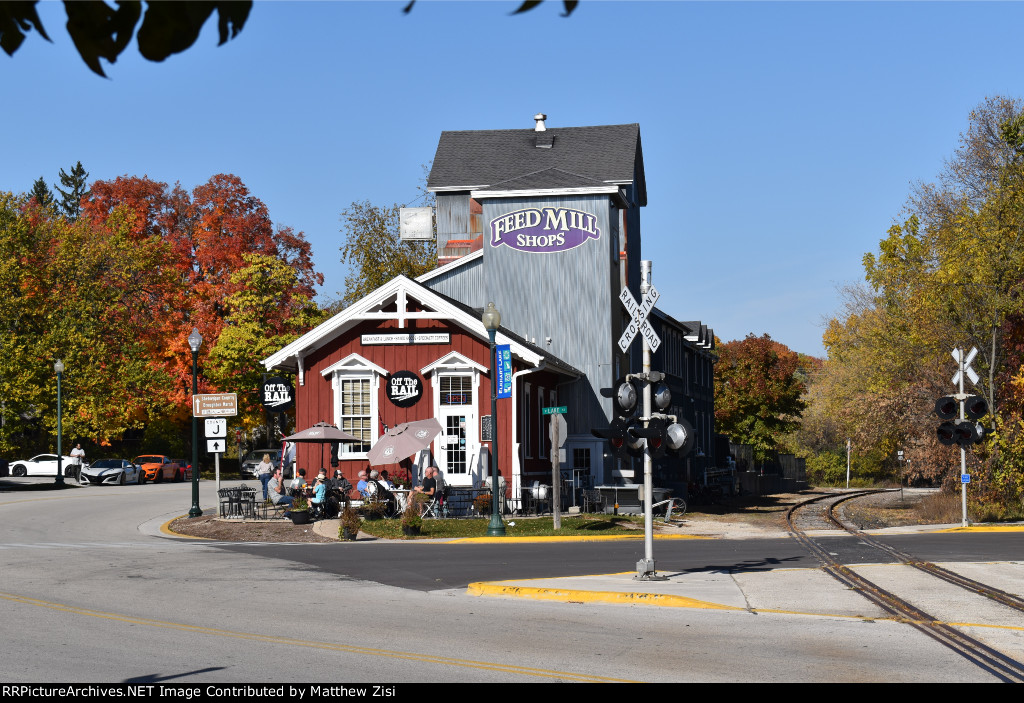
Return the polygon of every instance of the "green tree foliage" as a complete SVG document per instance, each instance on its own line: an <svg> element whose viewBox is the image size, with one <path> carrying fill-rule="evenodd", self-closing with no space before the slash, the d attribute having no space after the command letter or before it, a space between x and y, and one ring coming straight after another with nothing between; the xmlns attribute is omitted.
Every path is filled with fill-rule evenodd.
<svg viewBox="0 0 1024 703"><path fill-rule="evenodd" d="M66 435L98 441L122 435L130 428L139 428L157 408L158 390L169 380L149 365L143 341L150 312L141 281L159 275L156 263L163 254L160 242L130 243L125 228L113 221L109 229L95 229L86 222L38 216L40 212L25 208L26 199L3 193L0 197L0 283L8 293L0 299L0 358L0 397L4 398L4 420L0 433L0 452L30 444L41 429L46 438L54 437L56 394L53 361L60 357L66 365L63 422Z"/></svg>
<svg viewBox="0 0 1024 703"><path fill-rule="evenodd" d="M72 169L70 174L61 169L59 179L65 190L59 186L55 186L62 198L58 204L59 208L68 219L73 221L77 219L81 212L81 203L83 198L87 198L91 195L87 185L88 174L79 160Z"/></svg>
<svg viewBox="0 0 1024 703"><path fill-rule="evenodd" d="M262 407L258 393L263 369L259 362L324 320L327 316L302 293L298 274L293 267L278 258L261 254L244 254L245 267L234 272L230 277L235 290L226 300L226 325L210 351L205 371L219 392L234 392L238 394L240 420L246 431L262 423Z"/></svg>
<svg viewBox="0 0 1024 703"><path fill-rule="evenodd" d="M311 299L322 278L314 269L309 248L301 233L273 225L264 205L234 176L218 175L190 193L145 179L127 178L95 183L76 221L39 207L32 196L0 193L0 309L0 453L53 450L56 394L53 361L59 357L65 362L63 426L67 437L101 444L116 443L127 434L158 444L147 448L180 451L188 422L191 390L191 359L185 339L194 325L203 332L201 390L235 391L252 407L261 358L323 319Z"/></svg>
<svg viewBox="0 0 1024 703"><path fill-rule="evenodd" d="M184 2L119 0L114 7L100 0L65 0L68 21L66 27L80 56L91 70L101 76L105 76L100 60L115 63L135 34L140 54L150 61L161 62L171 55L185 51L195 43L205 23L216 12L220 46L235 37L242 31L253 5L252 0L208 0ZM37 0L0 0L0 48L12 57L29 33L35 31L50 41L36 10ZM541 4L543 0L524 0L512 14L519 14L533 9ZM563 0L563 16L568 17L578 5L578 0ZM410 0L402 11L407 14L412 10L416 0Z"/></svg>
<svg viewBox="0 0 1024 703"><path fill-rule="evenodd" d="M403 242L400 238L400 205L396 204L389 207L379 207L364 201L355 202L341 213L345 241L341 249L341 261L349 266L350 273L345 278L345 289L341 302L344 308L400 274L413 278L436 268L437 258L436 242Z"/></svg>
<svg viewBox="0 0 1024 703"><path fill-rule="evenodd" d="M1024 447L1021 394L1015 380L1024 368L1024 111L1024 104L1017 100L996 96L985 101L971 113L959 147L936 182L918 185L911 192L903 221L891 227L877 250L864 256L867 287L848 290L846 309L829 323L824 339L829 358L822 369L822 392L810 401L853 438L855 452L896 473L895 450L903 449L916 478L952 480L959 468L959 452L936 443L934 399L955 391L949 380L957 367L949 353L954 347L980 350L975 365L982 377L976 390L988 398L992 415L985 422L996 429L988 445L969 453L984 463L979 479L992 485L1024 487L1015 447Z"/></svg>
<svg viewBox="0 0 1024 703"><path fill-rule="evenodd" d="M226 0L205 0L201 2L146 2L143 14L143 3L138 0L121 0L113 7L101 1L68 1L64 3L68 18L67 29L83 61L98 75L105 76L99 59L114 63L129 43L138 25L137 40L140 53L150 61L162 61L172 54L181 52L192 46L209 17L216 11L218 18L219 46L235 37L242 29L252 7L252 1ZM11 57L30 31L36 30L45 40L50 41L36 10L36 0L0 2L0 47Z"/></svg>
<svg viewBox="0 0 1024 703"><path fill-rule="evenodd" d="M29 192L29 196L34 198L37 205L43 208L51 208L54 204L54 197L47 184L42 176L34 182L32 188Z"/></svg>
<svg viewBox="0 0 1024 703"><path fill-rule="evenodd" d="M764 461L782 445L785 436L797 428L805 405L801 397L806 387L798 378L800 363L798 355L766 334L760 337L751 334L742 340L736 340L717 346L718 360L715 366L715 422L719 432L728 436L735 442L752 445L756 460Z"/></svg>

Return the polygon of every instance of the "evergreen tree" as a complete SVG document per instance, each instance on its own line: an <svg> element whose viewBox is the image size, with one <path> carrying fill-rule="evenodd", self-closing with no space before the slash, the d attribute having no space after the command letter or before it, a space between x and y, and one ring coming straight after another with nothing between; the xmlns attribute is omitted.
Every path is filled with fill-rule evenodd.
<svg viewBox="0 0 1024 703"><path fill-rule="evenodd" d="M54 197L42 176L34 182L31 191L30 189L29 195L34 198L39 205L44 208L50 208L54 203Z"/></svg>
<svg viewBox="0 0 1024 703"><path fill-rule="evenodd" d="M61 194L62 198L58 205L60 209L70 221L77 220L81 210L81 198L91 196L91 191L87 190L87 180L89 175L79 160L68 175L62 168L59 175L61 183L67 190L55 185L56 190Z"/></svg>

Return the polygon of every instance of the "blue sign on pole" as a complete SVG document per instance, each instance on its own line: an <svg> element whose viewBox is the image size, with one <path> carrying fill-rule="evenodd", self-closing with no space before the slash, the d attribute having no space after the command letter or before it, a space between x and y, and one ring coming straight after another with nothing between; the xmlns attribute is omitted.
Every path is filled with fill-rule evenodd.
<svg viewBox="0 0 1024 703"><path fill-rule="evenodd" d="M970 474L961 474L961 483L965 484L970 483L971 479Z"/></svg>
<svg viewBox="0 0 1024 703"><path fill-rule="evenodd" d="M497 398L511 398L512 376L512 369L510 345L496 345L495 350L496 355L497 391Z"/></svg>

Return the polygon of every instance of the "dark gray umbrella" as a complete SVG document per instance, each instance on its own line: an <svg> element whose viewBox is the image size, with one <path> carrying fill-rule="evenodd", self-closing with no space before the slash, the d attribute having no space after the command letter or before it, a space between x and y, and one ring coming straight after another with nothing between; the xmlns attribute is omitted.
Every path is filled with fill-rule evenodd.
<svg viewBox="0 0 1024 703"><path fill-rule="evenodd" d="M440 423L435 419L429 419L399 424L385 433L368 452L368 460L370 465L393 464L398 462L422 449L427 448L442 428Z"/></svg>
<svg viewBox="0 0 1024 703"><path fill-rule="evenodd" d="M301 443L321 443L321 469L323 469L323 445L341 442L361 442L362 440L328 423L320 422L309 428L284 438L286 442Z"/></svg>

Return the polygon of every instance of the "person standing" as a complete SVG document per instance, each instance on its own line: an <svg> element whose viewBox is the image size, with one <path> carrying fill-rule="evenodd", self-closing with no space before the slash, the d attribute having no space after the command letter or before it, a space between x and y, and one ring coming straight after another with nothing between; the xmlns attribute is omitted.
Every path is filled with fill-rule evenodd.
<svg viewBox="0 0 1024 703"><path fill-rule="evenodd" d="M81 447L81 443L76 443L75 448L70 453L75 471L76 480L80 483L81 481L81 475L85 456L85 452Z"/></svg>
<svg viewBox="0 0 1024 703"><path fill-rule="evenodd" d="M258 477L261 482L263 491L263 498L265 502L268 498L268 482L270 481L272 472L274 467L269 454L265 453L262 458L262 460L256 467Z"/></svg>

